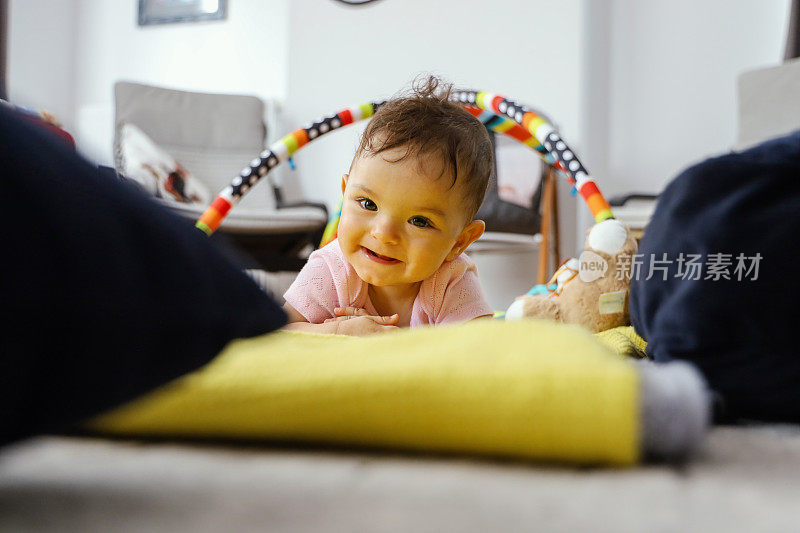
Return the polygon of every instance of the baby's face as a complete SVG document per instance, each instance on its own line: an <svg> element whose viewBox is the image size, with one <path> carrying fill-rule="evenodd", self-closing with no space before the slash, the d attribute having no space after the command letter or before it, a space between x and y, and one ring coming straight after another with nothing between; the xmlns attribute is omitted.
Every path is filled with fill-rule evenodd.
<svg viewBox="0 0 800 533"><path fill-rule="evenodd" d="M375 286L384 286L416 283L432 275L445 261L454 259L482 232L483 224L474 222L468 224L462 189L458 183L450 189L452 178L446 174L438 178L440 168L436 162L420 167L418 158L412 155L398 162L393 162L405 153L405 148L401 147L374 155L360 156L354 164L349 175L343 177L343 207L338 229L339 244L345 256L362 280ZM471 230L477 223L481 230L474 237Z"/></svg>

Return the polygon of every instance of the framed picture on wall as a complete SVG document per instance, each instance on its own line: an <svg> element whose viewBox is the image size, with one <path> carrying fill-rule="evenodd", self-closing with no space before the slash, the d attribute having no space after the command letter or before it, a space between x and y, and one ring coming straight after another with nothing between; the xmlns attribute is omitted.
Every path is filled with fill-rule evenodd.
<svg viewBox="0 0 800 533"><path fill-rule="evenodd" d="M227 0L139 0L138 17L138 24L141 26L145 25L225 19L227 10Z"/></svg>

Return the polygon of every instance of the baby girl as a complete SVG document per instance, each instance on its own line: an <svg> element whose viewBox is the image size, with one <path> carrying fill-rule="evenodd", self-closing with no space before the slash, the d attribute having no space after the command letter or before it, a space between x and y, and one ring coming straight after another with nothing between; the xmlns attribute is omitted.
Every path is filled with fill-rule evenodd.
<svg viewBox="0 0 800 533"><path fill-rule="evenodd" d="M482 202L493 165L493 151L487 131L477 119L448 99L449 87L437 91L438 79L431 77L411 95L392 99L377 111L364 132L348 173L342 176L343 204L337 239L311 254L308 261L284 296L289 322L285 329L351 335L365 335L410 326L456 323L493 314L483 295L475 265L463 252L484 233L485 223L474 218Z"/></svg>

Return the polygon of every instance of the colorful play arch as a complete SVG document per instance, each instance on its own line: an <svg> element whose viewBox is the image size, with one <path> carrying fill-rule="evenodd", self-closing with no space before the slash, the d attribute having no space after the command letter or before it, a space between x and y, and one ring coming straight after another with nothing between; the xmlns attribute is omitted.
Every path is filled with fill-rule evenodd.
<svg viewBox="0 0 800 533"><path fill-rule="evenodd" d="M450 99L460 104L493 131L504 134L537 151L548 164L560 170L564 177L576 188L587 204L597 222L613 217L610 207L592 178L574 152L560 136L553 126L540 115L527 107L505 97L491 93L468 90L456 90L451 93ZM318 120L306 127L298 129L277 141L251 161L214 200L196 223L197 227L209 235L216 231L227 214L252 187L278 165L286 161L298 150L310 142L330 132L358 121L368 119L384 104L384 100L355 106ZM323 243L330 241L335 235L339 212L333 216L323 237Z"/></svg>

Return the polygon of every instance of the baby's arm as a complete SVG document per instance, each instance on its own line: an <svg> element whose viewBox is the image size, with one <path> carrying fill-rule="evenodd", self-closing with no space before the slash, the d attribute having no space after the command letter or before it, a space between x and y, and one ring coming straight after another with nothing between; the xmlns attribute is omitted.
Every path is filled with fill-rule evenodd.
<svg viewBox="0 0 800 533"><path fill-rule="evenodd" d="M362 336L391 331L399 329L396 325L398 318L396 314L390 317L374 316L343 316L331 318L320 324L309 323L304 316L286 302L283 307L289 318L289 322L283 329L294 331L300 331L357 336Z"/></svg>

